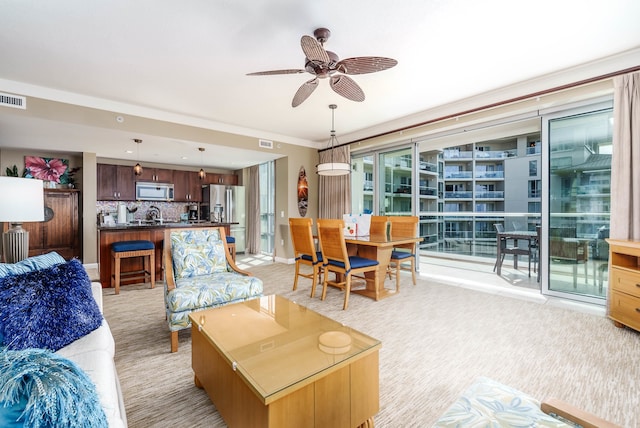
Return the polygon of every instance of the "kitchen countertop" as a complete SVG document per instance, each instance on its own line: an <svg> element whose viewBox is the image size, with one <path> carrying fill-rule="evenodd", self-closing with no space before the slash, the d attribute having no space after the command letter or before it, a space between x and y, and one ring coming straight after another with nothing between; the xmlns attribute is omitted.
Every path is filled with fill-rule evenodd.
<svg viewBox="0 0 640 428"><path fill-rule="evenodd" d="M218 223L210 222L177 222L167 221L165 222L147 223L143 222L139 224L138 222L128 224L100 225L98 226L98 230L129 230L140 229L159 228L163 229L168 228L195 227L209 227L226 226L238 224L237 222L216 222Z"/></svg>

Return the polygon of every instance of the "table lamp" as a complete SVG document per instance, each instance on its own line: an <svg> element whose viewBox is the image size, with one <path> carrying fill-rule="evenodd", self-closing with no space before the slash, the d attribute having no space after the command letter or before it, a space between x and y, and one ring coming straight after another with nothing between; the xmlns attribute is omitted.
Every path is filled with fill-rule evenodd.
<svg viewBox="0 0 640 428"><path fill-rule="evenodd" d="M9 222L11 226L3 235L3 251L5 263L16 263L28 257L29 245L29 232L21 228L23 222L44 221L44 199L43 184L42 180L12 177L0 177L0 198L2 202L0 206L0 222Z"/></svg>

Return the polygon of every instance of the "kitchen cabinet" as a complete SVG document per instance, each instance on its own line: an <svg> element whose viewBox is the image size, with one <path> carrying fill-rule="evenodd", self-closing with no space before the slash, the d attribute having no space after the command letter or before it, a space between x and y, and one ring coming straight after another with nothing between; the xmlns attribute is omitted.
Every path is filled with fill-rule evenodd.
<svg viewBox="0 0 640 428"><path fill-rule="evenodd" d="M133 169L129 166L105 164L97 164L97 200L118 200L131 201L135 200L135 185Z"/></svg>
<svg viewBox="0 0 640 428"><path fill-rule="evenodd" d="M81 258L82 254L79 219L79 191L72 189L44 189L45 220L41 222L25 222L21 226L29 232L29 257L55 251L67 260L75 257ZM9 225L5 222L5 231Z"/></svg>
<svg viewBox="0 0 640 428"><path fill-rule="evenodd" d="M199 177L197 172L191 171L173 170L174 190L174 200L177 202L200 202L202 198L201 186L203 182Z"/></svg>
<svg viewBox="0 0 640 428"><path fill-rule="evenodd" d="M219 174L211 173L206 176L203 184L217 184L234 185L238 185L239 180L237 174Z"/></svg>
<svg viewBox="0 0 640 428"><path fill-rule="evenodd" d="M174 177L174 171L170 169L154 168L148 168L143 166L143 170L141 175L135 177L135 181L150 182L173 183Z"/></svg>
<svg viewBox="0 0 640 428"><path fill-rule="evenodd" d="M607 239L610 249L610 283L608 301L608 314L617 327L627 326L640 332L640 241L635 241Z"/></svg>

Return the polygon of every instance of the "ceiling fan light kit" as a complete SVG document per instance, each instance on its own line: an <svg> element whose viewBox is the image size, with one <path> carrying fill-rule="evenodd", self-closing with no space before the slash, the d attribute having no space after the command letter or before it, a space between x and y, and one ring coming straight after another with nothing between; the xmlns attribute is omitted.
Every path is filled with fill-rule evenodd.
<svg viewBox="0 0 640 428"><path fill-rule="evenodd" d="M305 69L286 69L249 73L250 76L261 75L294 74L307 72L315 76L301 85L292 99L292 107L296 107L306 100L317 87L320 79L329 78L329 84L334 92L352 101L361 102L365 100L364 92L355 81L346 75L353 75L371 73L385 70L394 67L397 63L396 59L369 56L365 57L353 57L342 60L333 52L325 50L323 46L332 33L327 28L319 28L314 31L314 37L304 35L301 39L301 47L305 56Z"/></svg>
<svg viewBox="0 0 640 428"><path fill-rule="evenodd" d="M316 171L318 175L325 176L338 176L350 174L351 168L350 163L338 162L334 162L334 142L338 142L336 135L334 123L334 112L338 105L332 104L328 106L332 112L332 123L331 134L329 142L330 150L330 162L326 162L316 165Z"/></svg>

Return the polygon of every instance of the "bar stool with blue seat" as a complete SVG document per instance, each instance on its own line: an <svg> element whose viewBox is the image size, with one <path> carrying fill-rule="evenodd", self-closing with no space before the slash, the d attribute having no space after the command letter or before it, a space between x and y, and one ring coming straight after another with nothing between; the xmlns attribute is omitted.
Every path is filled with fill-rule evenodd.
<svg viewBox="0 0 640 428"><path fill-rule="evenodd" d="M130 241L122 241L111 243L111 249L112 259L111 286L115 288L115 294L119 294L120 286L121 281L125 279L142 279L146 283L148 278L153 289L155 282L155 247L153 242L145 240L132 240ZM143 257L143 270L121 272L121 260L127 258L133 257Z"/></svg>
<svg viewBox="0 0 640 428"><path fill-rule="evenodd" d="M226 236L226 243L232 258L235 263L236 260L236 242L235 237L230 236Z"/></svg>

